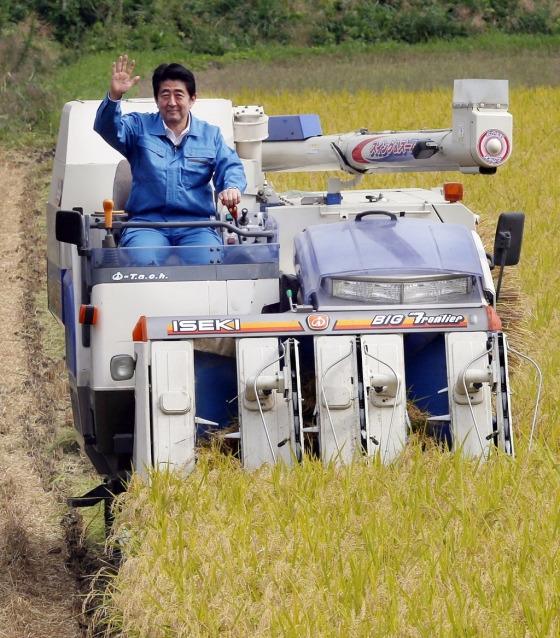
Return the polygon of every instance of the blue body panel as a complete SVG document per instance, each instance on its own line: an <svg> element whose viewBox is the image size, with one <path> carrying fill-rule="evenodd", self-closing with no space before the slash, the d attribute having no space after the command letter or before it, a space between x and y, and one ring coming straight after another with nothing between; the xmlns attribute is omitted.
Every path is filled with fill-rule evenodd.
<svg viewBox="0 0 560 638"><path fill-rule="evenodd" d="M268 137L265 142L304 140L313 137L322 135L322 131L318 115L314 114L304 114L302 115L291 115L273 116L269 117L268 126Z"/></svg>
<svg viewBox="0 0 560 638"><path fill-rule="evenodd" d="M416 277L459 273L482 277L482 269L479 256L470 231L465 226L417 219L393 219L383 216L365 218L359 221L346 221L333 224L312 226L295 237L296 267L303 283L305 303L309 303L310 296L318 290L324 277L337 275L356 276L369 276L401 279L410 276Z"/></svg>
<svg viewBox="0 0 560 638"><path fill-rule="evenodd" d="M75 303L71 272L67 270L64 273L62 281L62 318L65 328L66 366L73 376L76 377L77 365L76 342L77 336L76 325L74 319L74 311Z"/></svg>

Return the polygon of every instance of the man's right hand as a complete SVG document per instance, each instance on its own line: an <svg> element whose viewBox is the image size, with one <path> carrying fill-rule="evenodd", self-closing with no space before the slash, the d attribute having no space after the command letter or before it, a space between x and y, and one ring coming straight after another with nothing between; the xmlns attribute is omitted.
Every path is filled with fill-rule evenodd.
<svg viewBox="0 0 560 638"><path fill-rule="evenodd" d="M117 62L113 62L112 67L112 75L109 96L112 100L120 100L124 94L137 83L141 76L136 76L132 77L133 70L135 65L135 60L130 61L132 62L128 66L128 55L120 56L119 57Z"/></svg>

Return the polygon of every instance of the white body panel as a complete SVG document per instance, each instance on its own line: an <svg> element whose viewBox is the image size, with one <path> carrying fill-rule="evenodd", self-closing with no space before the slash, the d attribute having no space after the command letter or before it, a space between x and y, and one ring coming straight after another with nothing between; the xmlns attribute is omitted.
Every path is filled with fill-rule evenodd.
<svg viewBox="0 0 560 638"><path fill-rule="evenodd" d="M319 437L321 456L326 462L332 461L348 463L353 461L360 448L360 433L358 391L358 377L355 336L322 336L315 338L315 365L317 389L317 405L319 425Z"/></svg>
<svg viewBox="0 0 560 638"><path fill-rule="evenodd" d="M134 392L135 396L135 414L134 427L135 433L133 451L133 467L141 476L146 477L148 468L153 465L152 445L150 375L151 357L151 342L140 342L135 344L134 349L136 360Z"/></svg>
<svg viewBox="0 0 560 638"><path fill-rule="evenodd" d="M263 306L278 300L277 282L265 280L231 280L227 281L202 281L166 282L161 287L150 283L99 284L93 287L91 302L98 310L99 319L91 331L91 348L86 350L93 353L91 382L96 389L107 389L113 387L133 386L134 381L115 381L111 379L109 365L111 357L117 354L133 354L132 331L141 316L196 315L203 317L208 315L247 314L260 311Z"/></svg>
<svg viewBox="0 0 560 638"><path fill-rule="evenodd" d="M292 465L295 457L291 400L288 384L280 365L279 342L277 338L237 339L237 357L239 404L239 424L241 436L241 450L244 467L255 468L267 463L274 463L281 460L288 465Z"/></svg>
<svg viewBox="0 0 560 638"><path fill-rule="evenodd" d="M366 433L368 454L373 455L379 453L382 461L386 463L393 461L402 450L407 440L407 416L405 368L403 345L403 336L399 334L390 335L372 335L362 336L362 359L363 379L367 400L365 412L367 417Z"/></svg>
<svg viewBox="0 0 560 638"><path fill-rule="evenodd" d="M142 368L141 375L144 383L139 385L136 399L139 404L135 426L136 442L133 463L140 475L145 476L148 465L158 466L165 465L187 472L194 468L196 438L195 415L195 386L193 357L194 349L190 340L167 342L156 341L149 344L141 344L137 352L139 356L137 366ZM148 385L147 365L151 366L151 378ZM147 387L151 387L151 393L146 396Z"/></svg>
<svg viewBox="0 0 560 638"><path fill-rule="evenodd" d="M491 442L489 438L493 431L491 397L492 374L490 369L487 346L488 338L487 333L465 333L451 332L446 334L446 347L450 412L454 439L454 449L461 450L466 456L487 456ZM472 387L473 380L480 388Z"/></svg>

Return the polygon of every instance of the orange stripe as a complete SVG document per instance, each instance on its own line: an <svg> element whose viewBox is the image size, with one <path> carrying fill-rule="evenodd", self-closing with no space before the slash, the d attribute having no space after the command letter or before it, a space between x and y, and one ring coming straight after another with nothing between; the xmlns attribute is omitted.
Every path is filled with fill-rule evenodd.
<svg viewBox="0 0 560 638"><path fill-rule="evenodd" d="M335 325L335 329L366 328L372 328L371 320L368 321L351 319L342 319L336 321Z"/></svg>
<svg viewBox="0 0 560 638"><path fill-rule="evenodd" d="M243 332L268 331L280 330L298 331L302 331L303 329L300 323L296 321L292 322L242 322L240 330Z"/></svg>

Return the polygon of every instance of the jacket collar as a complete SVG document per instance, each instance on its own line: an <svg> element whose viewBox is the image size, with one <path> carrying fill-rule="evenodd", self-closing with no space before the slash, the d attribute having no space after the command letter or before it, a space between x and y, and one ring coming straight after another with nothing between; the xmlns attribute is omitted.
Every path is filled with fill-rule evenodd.
<svg viewBox="0 0 560 638"><path fill-rule="evenodd" d="M159 113L153 113L146 128L148 133L154 135L166 137L167 136L162 117ZM189 130L187 136L200 136L202 132L202 122L191 113L190 115L191 119Z"/></svg>

